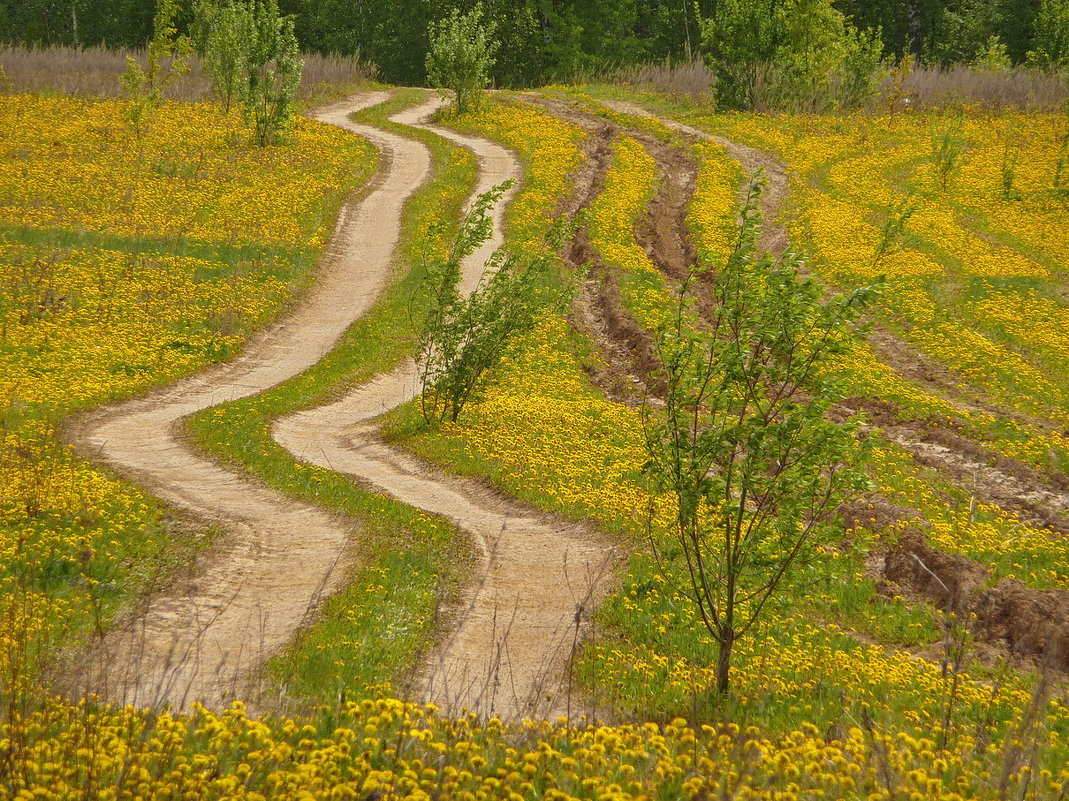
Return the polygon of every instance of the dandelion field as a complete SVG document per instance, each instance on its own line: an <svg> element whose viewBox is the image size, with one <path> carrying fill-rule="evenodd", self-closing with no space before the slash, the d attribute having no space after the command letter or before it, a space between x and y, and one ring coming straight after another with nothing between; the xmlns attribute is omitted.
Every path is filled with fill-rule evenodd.
<svg viewBox="0 0 1069 801"><path fill-rule="evenodd" d="M0 519L2 562L3 671L13 684L34 676L36 663L20 652L37 653L80 631L105 627L120 604L167 574L204 543L207 533L182 520L138 488L90 465L63 443L59 425L72 413L161 384L232 355L250 331L279 312L302 285L325 242L341 199L371 174L376 157L368 144L319 123L301 122L290 148L264 152L246 145L239 119L224 117L213 104L165 104L141 141L130 130L121 101L61 99L21 95L3 97L0 181L0 427Z"/></svg>
<svg viewBox="0 0 1069 801"><path fill-rule="evenodd" d="M446 245L423 240L426 217L455 219L476 169L467 151L435 144L435 176L409 205L397 278L378 308L313 369L270 392L200 413L188 426L197 446L288 494L367 522L358 544L368 556L271 671L305 712L259 716L237 701L229 711L157 712L61 698L37 687L64 643L106 626L120 607L175 571L209 536L140 489L97 468L63 443L68 415L152 388L226 358L305 287L344 196L371 177L377 157L367 141L303 119L286 146L259 151L236 141L239 124L208 104L166 104L142 142L124 128L121 103L5 95L0 103L0 699L0 797L473 799L882 798L1063 798L1069 790L1069 701L1064 674L982 632L965 634L940 601L874 568L910 536L979 567L987 588L1009 580L1034 593L1069 592L1069 510L1057 505L1069 487L1069 116L1017 112L993 116L971 110L857 117L718 115L651 96L640 101L689 125L769 154L786 167L790 191L778 218L814 276L842 290L887 277L869 336L835 364L852 410L868 414L873 491L829 522L835 544L805 566L738 652L738 679L729 701L713 693L715 650L685 589L682 555L660 528L673 511L642 482L644 413L639 401L614 399L597 383L609 354L570 312L548 318L509 350L494 383L458 422L427 430L413 404L389 415L384 436L421 456L556 514L594 522L624 554L613 591L569 665L574 680L600 712L597 724L455 718L392 697L433 631L435 598L457 592L470 546L452 526L294 460L269 439L270 419L321 400L394 364L410 350L420 248ZM659 136L687 153L696 170L684 225L697 250L713 263L729 254L747 171L716 140L690 141L648 119L597 110L597 99L620 91L592 88L567 92L583 112L616 124L602 182L585 211L589 249L618 280L620 308L648 332L661 324L675 288L639 234L644 209L667 176L642 136ZM592 154L589 131L522 96L499 99L479 116L449 124L510 147L525 167L525 182L508 212L508 238L519 244L538 240ZM418 95L401 93L367 119L378 124Z"/></svg>

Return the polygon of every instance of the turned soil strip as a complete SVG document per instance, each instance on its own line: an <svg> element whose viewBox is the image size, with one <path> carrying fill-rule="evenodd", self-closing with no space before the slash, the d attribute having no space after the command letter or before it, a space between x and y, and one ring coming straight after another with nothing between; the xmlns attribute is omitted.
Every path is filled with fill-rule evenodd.
<svg viewBox="0 0 1069 801"><path fill-rule="evenodd" d="M1069 593L1058 590L1034 590L1015 579L1003 579L988 587L989 569L972 559L932 549L924 539L922 525L915 523L908 535L887 554L873 554L873 576L944 608L952 608L965 617L974 614L973 637L1019 658L1033 659L1063 672L1069 672ZM874 399L851 399L843 408L860 407L887 438L911 452L918 463L933 468L950 481L970 490L975 497L1011 511L1035 525L1047 528L1054 537L1069 533L1069 493L1059 486L1052 486L1031 467L1002 456L944 426L900 419L892 405ZM654 116L638 105L607 100L604 105L622 113L652 118L687 136L716 140L749 171L762 167L769 179L769 190L762 198L762 212L766 223L761 245L767 249L781 251L788 246L788 234L776 215L788 195L786 171L768 155L672 120ZM910 380L932 389L937 394L958 395L946 390L954 384L945 368L929 366L927 360L895 336L880 330L870 339L883 361ZM895 520L914 521L917 513L873 499L872 505L860 501L843 509L848 524L865 525L878 508L885 525ZM954 402L967 409L979 401L958 399ZM996 415L1011 416L995 406L984 406Z"/></svg>
<svg viewBox="0 0 1069 801"><path fill-rule="evenodd" d="M139 614L117 625L87 660L77 690L100 692L110 699L142 705L188 707L194 700L217 706L234 697L247 697L264 660L288 641L307 616L342 578L352 524L262 487L196 453L185 443L181 422L194 412L265 390L317 363L352 323L371 306L391 276L403 205L430 174L430 154L422 144L348 120L349 114L386 100L390 94L376 91L329 107L315 114L319 120L365 136L381 149L384 165L371 192L358 203L344 209L311 291L284 317L252 339L237 358L144 397L101 409L76 421L71 437L83 453L107 464L171 504L203 518L224 521L228 533L221 544L203 558L194 578L150 600ZM438 104L432 100L409 115L428 116Z"/></svg>
<svg viewBox="0 0 1069 801"><path fill-rule="evenodd" d="M624 114L655 119L666 127L693 139L714 141L725 148L730 156L742 165L748 176L759 170L763 171L767 186L761 198L761 210L765 224L758 242L758 248L773 253L782 253L789 244L786 228L776 220L787 197L789 189L786 171L781 164L764 152L714 135L671 119L658 117L638 105L621 101L601 101L606 107Z"/></svg>
<svg viewBox="0 0 1069 801"><path fill-rule="evenodd" d="M415 695L453 714L465 708L485 717L513 718L577 714L581 710L570 698L567 666L575 643L585 630L590 612L605 592L612 552L585 527L561 521L505 499L477 482L449 478L376 438L375 416L415 397L419 389L415 365L408 360L397 369L375 379L331 404L282 418L271 429L277 441L301 459L356 478L412 506L445 517L474 536L483 553L480 574L460 608L449 611L454 633L424 658L415 681ZM475 152L481 166L476 195L508 178L520 179L520 166L511 154L496 144L435 127L423 126ZM495 208L493 238L463 264L462 290L470 292L480 278L485 260L502 242L505 199Z"/></svg>

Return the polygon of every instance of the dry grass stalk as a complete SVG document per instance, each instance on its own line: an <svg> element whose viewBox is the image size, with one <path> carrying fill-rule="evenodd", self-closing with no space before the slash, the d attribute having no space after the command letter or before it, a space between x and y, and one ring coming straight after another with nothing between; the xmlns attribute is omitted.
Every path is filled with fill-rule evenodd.
<svg viewBox="0 0 1069 801"><path fill-rule="evenodd" d="M125 69L128 54L143 60L143 51L112 50L101 47L81 49L69 47L34 49L9 45L0 45L0 73L7 79L0 82L0 93L36 93L113 98L125 96L118 80ZM313 102L328 94L327 87L354 87L371 81L376 73L374 67L353 57L327 56L304 54L305 63L298 99L303 102ZM207 100L212 97L210 80L195 56L191 60L192 69L169 88L167 95L170 99L185 101Z"/></svg>

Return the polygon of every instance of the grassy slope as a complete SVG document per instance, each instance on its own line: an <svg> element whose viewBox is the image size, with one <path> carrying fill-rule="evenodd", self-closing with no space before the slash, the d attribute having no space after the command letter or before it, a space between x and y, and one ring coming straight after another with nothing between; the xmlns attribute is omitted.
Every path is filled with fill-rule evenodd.
<svg viewBox="0 0 1069 801"><path fill-rule="evenodd" d="M863 641L871 637L887 645L929 643L939 635L930 611L895 600L876 602L873 582L860 580L861 562L853 558L842 560L820 580L805 579L784 596L767 630L739 654L739 689L733 715L779 732L807 723L832 731L869 704L880 704L882 724L908 730L920 719L924 731L937 722L952 692L935 667ZM505 369L507 390L492 394L486 409L474 408L467 424L435 435L421 430L414 415L400 416L392 432L421 454L462 473L485 475L515 495L576 517L591 515L618 531L622 520L608 498L600 508L596 492L576 499L566 488L575 478L575 463L588 461L580 449L601 451L604 438L626 436L626 430L611 422L612 433L598 431L570 410L588 405L573 384L558 379L559 362L547 362L546 347L561 349L565 340L537 337L520 345ZM590 684L601 687L607 700L637 716L671 717L676 714L723 715L723 708L707 708L703 689L712 679L705 668L714 649L706 637L693 635L698 624L683 592L666 585L660 567L641 550L631 561L623 589L608 602L599 617L608 628L607 640L594 643L582 668ZM987 724L1000 729L1019 711L1027 676L1010 676L1012 692L992 703L982 685L969 682L969 690L957 696L952 721L956 732ZM522 395L529 408L555 402L558 411L531 424L532 414L507 426L498 418L509 394ZM568 464L560 467L549 453L517 458L516 452L536 451L535 440L548 440ZM668 547L669 586L679 572ZM639 539L642 529L623 521L622 529ZM1049 724L1063 729L1065 719L1055 710ZM516 444L518 430L529 430L529 441ZM984 678L986 669L973 664L974 678ZM495 436L512 440L506 447L493 444ZM556 357L567 361L567 347ZM567 389L553 396L557 383ZM1057 750L1046 757L1057 763ZM626 486L615 487L629 498Z"/></svg>

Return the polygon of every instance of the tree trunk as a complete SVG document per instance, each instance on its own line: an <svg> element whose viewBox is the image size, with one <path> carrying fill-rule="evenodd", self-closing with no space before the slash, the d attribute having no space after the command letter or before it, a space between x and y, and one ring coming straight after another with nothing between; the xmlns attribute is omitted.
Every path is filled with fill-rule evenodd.
<svg viewBox="0 0 1069 801"><path fill-rule="evenodd" d="M908 0L907 9L907 24L909 48L915 59L919 60L922 54L923 47L920 4L919 0Z"/></svg>
<svg viewBox="0 0 1069 801"><path fill-rule="evenodd" d="M734 637L732 634L720 640L718 659L716 669L717 690L719 695L726 695L729 689L729 683L731 660Z"/></svg>

